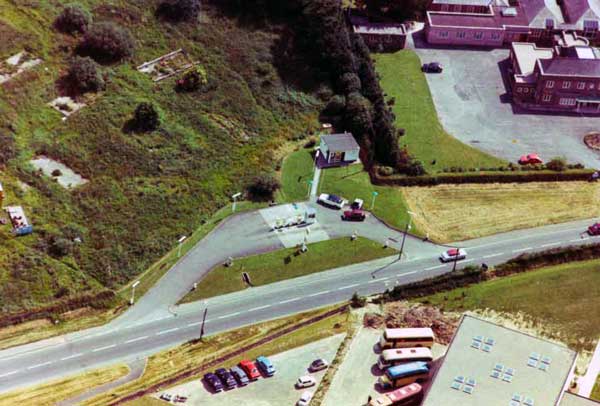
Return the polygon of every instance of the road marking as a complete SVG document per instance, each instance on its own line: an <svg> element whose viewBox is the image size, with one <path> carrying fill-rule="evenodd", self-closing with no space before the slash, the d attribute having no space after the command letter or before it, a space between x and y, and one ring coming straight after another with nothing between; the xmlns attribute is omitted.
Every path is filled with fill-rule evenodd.
<svg viewBox="0 0 600 406"><path fill-rule="evenodd" d="M343 290L355 287L361 285L359 284L350 284L352 285L347 285L339 288L336 290Z"/></svg>
<svg viewBox="0 0 600 406"><path fill-rule="evenodd" d="M77 353L79 354L74 354L70 356L59 359L62 361L64 361L79 357L83 355L82 353Z"/></svg>
<svg viewBox="0 0 600 406"><path fill-rule="evenodd" d="M235 312L230 314L224 315L217 317L217 319L222 319L235 316L240 314L242 312Z"/></svg>
<svg viewBox="0 0 600 406"><path fill-rule="evenodd" d="M106 347L100 347L92 350L92 352L97 352L105 350L116 347L116 344L112 344L114 345L104 346Z"/></svg>
<svg viewBox="0 0 600 406"><path fill-rule="evenodd" d="M157 332L156 335L161 335L165 334L179 330L179 328L177 327L175 328L173 328Z"/></svg>
<svg viewBox="0 0 600 406"><path fill-rule="evenodd" d="M553 243L549 243L541 245L540 247L549 247L558 245L562 244L560 242L557 242Z"/></svg>
<svg viewBox="0 0 600 406"><path fill-rule="evenodd" d="M425 268L426 271L440 268L446 266L442 264L442 265L433 266L428 268Z"/></svg>
<svg viewBox="0 0 600 406"><path fill-rule="evenodd" d="M140 337L139 337L125 341L125 344L127 344L139 341L144 340L148 338L148 336L142 336Z"/></svg>
<svg viewBox="0 0 600 406"><path fill-rule="evenodd" d="M265 309L271 307L271 305L267 305L263 306L257 307L247 310L247 312L249 312Z"/></svg>
<svg viewBox="0 0 600 406"><path fill-rule="evenodd" d="M514 253L526 251L534 249L531 247L526 247L528 248L524 248L511 251Z"/></svg>
<svg viewBox="0 0 600 406"><path fill-rule="evenodd" d="M49 361L47 362L31 366L27 368L29 370L38 368L49 365L53 362Z"/></svg>
<svg viewBox="0 0 600 406"><path fill-rule="evenodd" d="M327 290L325 291L318 292L310 295L305 296L308 297L312 297L328 293L330 293L330 290Z"/></svg>
<svg viewBox="0 0 600 406"><path fill-rule="evenodd" d="M201 325L203 323L201 322L193 322L195 323L190 323L186 326L190 327L197 326L197 325Z"/></svg>
<svg viewBox="0 0 600 406"><path fill-rule="evenodd" d="M5 373L1 375L0 374L0 378L2 378L13 375L19 372L20 371L10 371L12 372Z"/></svg>
<svg viewBox="0 0 600 406"><path fill-rule="evenodd" d="M406 276L417 273L419 271L412 271L410 272L398 274L395 276L398 277Z"/></svg>
<svg viewBox="0 0 600 406"><path fill-rule="evenodd" d="M300 300L303 298L299 297L298 298L288 299L289 300L280 301L279 304L284 304Z"/></svg>
<svg viewBox="0 0 600 406"><path fill-rule="evenodd" d="M575 239L568 241L571 242L579 242L583 240L587 240L587 238L578 238L580 239Z"/></svg>
<svg viewBox="0 0 600 406"><path fill-rule="evenodd" d="M483 258L491 258L503 255L503 253L495 253L497 254L486 255L488 256L483 256Z"/></svg>
<svg viewBox="0 0 600 406"><path fill-rule="evenodd" d="M474 258L469 258L471 259L465 259L459 262L465 263L470 262L471 262L475 260Z"/></svg>

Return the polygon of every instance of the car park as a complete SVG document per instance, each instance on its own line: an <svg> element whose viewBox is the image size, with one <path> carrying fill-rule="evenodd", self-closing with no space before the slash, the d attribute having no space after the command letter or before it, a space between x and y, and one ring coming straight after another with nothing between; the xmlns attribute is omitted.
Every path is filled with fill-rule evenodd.
<svg viewBox="0 0 600 406"><path fill-rule="evenodd" d="M224 368L220 368L215 371L215 373L217 376L221 381L226 389L232 389L236 387L236 381L232 374L226 369Z"/></svg>
<svg viewBox="0 0 600 406"><path fill-rule="evenodd" d="M442 73L443 71L443 67L440 63L436 62L430 62L432 63L427 63L422 65L422 71L426 73Z"/></svg>
<svg viewBox="0 0 600 406"><path fill-rule="evenodd" d="M594 223L594 224L588 227L587 232L590 236L595 236L600 235L600 223Z"/></svg>
<svg viewBox="0 0 600 406"><path fill-rule="evenodd" d="M264 356L259 356L256 360L256 364L260 370L265 376L269 377L273 376L276 372L276 369L268 358Z"/></svg>
<svg viewBox="0 0 600 406"><path fill-rule="evenodd" d="M326 369L328 366L328 362L325 360L320 358L315 360L310 364L309 369L312 372L314 372Z"/></svg>
<svg viewBox="0 0 600 406"><path fill-rule="evenodd" d="M231 375L235 378L237 382L240 386L244 386L248 384L249 383L249 379L245 372L238 366L233 366L230 370Z"/></svg>
<svg viewBox="0 0 600 406"><path fill-rule="evenodd" d="M347 210L343 212L342 219L346 221L364 221L366 218L366 214L363 210L359 209L350 209L352 210Z"/></svg>
<svg viewBox="0 0 600 406"><path fill-rule="evenodd" d="M220 379L213 373L208 373L203 376L204 380L209 387L215 392L221 392L223 389L223 385Z"/></svg>
<svg viewBox="0 0 600 406"><path fill-rule="evenodd" d="M345 199L336 195L330 194L320 194L317 200L317 202L325 206L336 209L342 209L347 202Z"/></svg>
<svg viewBox="0 0 600 406"><path fill-rule="evenodd" d="M312 397L312 393L308 391L306 391L301 394L300 398L296 404L298 406L308 406Z"/></svg>
<svg viewBox="0 0 600 406"><path fill-rule="evenodd" d="M444 252L440 255L440 259L443 263L448 262L462 260L466 259L467 254L466 250L465 250L461 248L453 248Z"/></svg>
<svg viewBox="0 0 600 406"><path fill-rule="evenodd" d="M304 375L304 376L299 377L295 385L298 388L303 388L310 387L316 385L316 379L312 376L308 375Z"/></svg>
<svg viewBox="0 0 600 406"><path fill-rule="evenodd" d="M543 162L541 158L536 154L527 154L529 155L524 155L520 157L518 163L522 165L528 165L543 164Z"/></svg>
<svg viewBox="0 0 600 406"><path fill-rule="evenodd" d="M254 381L258 379L260 377L260 373L257 368L255 363L253 361L247 360L243 360L238 364L245 373L250 381Z"/></svg>

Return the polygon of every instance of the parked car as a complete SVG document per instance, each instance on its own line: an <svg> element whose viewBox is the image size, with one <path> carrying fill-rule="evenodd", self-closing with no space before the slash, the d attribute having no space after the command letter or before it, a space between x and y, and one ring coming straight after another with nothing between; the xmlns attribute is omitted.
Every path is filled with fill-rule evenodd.
<svg viewBox="0 0 600 406"><path fill-rule="evenodd" d="M203 378L206 383L211 387L214 392L221 392L223 389L223 385L218 377L213 373L206 373Z"/></svg>
<svg viewBox="0 0 600 406"><path fill-rule="evenodd" d="M449 262L459 260L463 260L466 258L467 254L466 250L465 250L461 248L454 248L448 250L444 252L440 255L440 260L443 262Z"/></svg>
<svg viewBox="0 0 600 406"><path fill-rule="evenodd" d="M600 223L594 223L593 225L589 226L587 231L590 236L593 236L600 235Z"/></svg>
<svg viewBox="0 0 600 406"><path fill-rule="evenodd" d="M312 393L308 391L306 391L302 393L299 400L297 401L296 405L299 406L308 406L310 401L312 397Z"/></svg>
<svg viewBox="0 0 600 406"><path fill-rule="evenodd" d="M543 162L541 158L536 154L527 154L529 155L524 155L520 157L518 163L522 165L535 164L542 164Z"/></svg>
<svg viewBox="0 0 600 406"><path fill-rule="evenodd" d="M257 368L255 363L253 361L247 360L243 360L238 364L241 368L246 374L250 381L252 381L256 380L260 377L260 373Z"/></svg>
<svg viewBox="0 0 600 406"><path fill-rule="evenodd" d="M162 395L161 393L160 399L164 400L168 402L170 402L172 399L172 395L167 393L163 393Z"/></svg>
<svg viewBox="0 0 600 406"><path fill-rule="evenodd" d="M432 63L427 63L422 66L422 71L426 73L442 73L443 71L443 67L440 63L436 62L430 62Z"/></svg>
<svg viewBox="0 0 600 406"><path fill-rule="evenodd" d="M343 212L342 219L346 221L364 221L366 217L366 213L363 210L359 209L350 209L352 210L347 210Z"/></svg>
<svg viewBox="0 0 600 406"><path fill-rule="evenodd" d="M224 385L226 389L232 389L236 387L236 380L228 370L224 368L220 368L215 371L215 373L222 382Z"/></svg>
<svg viewBox="0 0 600 406"><path fill-rule="evenodd" d="M298 378L296 385L297 388L305 388L310 387L316 385L316 380L313 376L307 375Z"/></svg>
<svg viewBox="0 0 600 406"><path fill-rule="evenodd" d="M328 367L328 363L326 360L322 359L316 359L310 364L309 369L312 372L314 372L326 369Z"/></svg>
<svg viewBox="0 0 600 406"><path fill-rule="evenodd" d="M265 375L268 377L272 376L276 373L276 369L268 358L264 356L260 356L256 359L256 363L258 367L263 373Z"/></svg>
<svg viewBox="0 0 600 406"><path fill-rule="evenodd" d="M174 402L177 403L183 403L187 402L188 398L189 397L185 396L176 395L174 399Z"/></svg>
<svg viewBox="0 0 600 406"><path fill-rule="evenodd" d="M347 202L345 199L336 195L330 194L320 194L317 200L317 202L325 206L337 209L342 209Z"/></svg>
<svg viewBox="0 0 600 406"><path fill-rule="evenodd" d="M361 199L357 199L359 198L355 199L351 205L351 208L354 209L362 209L363 207L364 201Z"/></svg>
<svg viewBox="0 0 600 406"><path fill-rule="evenodd" d="M248 377L244 371L238 366L235 366L230 369L230 372L236 380L240 386L244 386L248 384L250 382Z"/></svg>

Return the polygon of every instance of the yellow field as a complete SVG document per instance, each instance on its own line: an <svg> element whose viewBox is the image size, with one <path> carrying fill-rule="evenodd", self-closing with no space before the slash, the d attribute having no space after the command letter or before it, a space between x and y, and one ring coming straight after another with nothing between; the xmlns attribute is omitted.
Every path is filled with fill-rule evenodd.
<svg viewBox="0 0 600 406"><path fill-rule="evenodd" d="M458 241L513 230L600 216L600 185L586 182L557 182L553 183L495 184L444 185L432 187L412 187L403 189L408 206L413 213L413 220L420 231L429 234L430 239L440 242Z"/></svg>

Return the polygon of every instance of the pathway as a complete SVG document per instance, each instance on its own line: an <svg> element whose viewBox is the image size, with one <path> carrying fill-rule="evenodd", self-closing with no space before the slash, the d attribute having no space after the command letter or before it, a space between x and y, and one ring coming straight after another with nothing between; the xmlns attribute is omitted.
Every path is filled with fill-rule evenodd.
<svg viewBox="0 0 600 406"><path fill-rule="evenodd" d="M593 356L588 367L586 374L578 380L579 389L578 393L580 396L589 397L592 391L599 373L600 373L600 339L597 345Z"/></svg>

